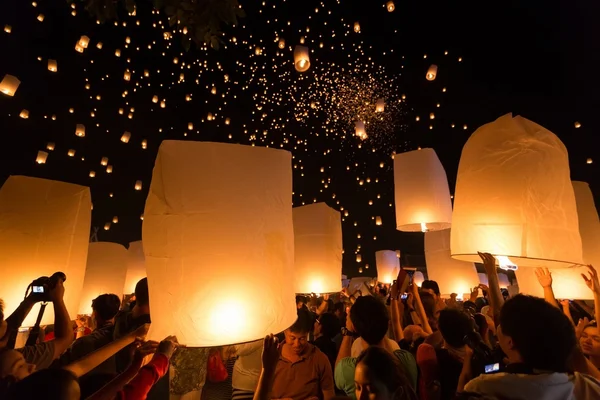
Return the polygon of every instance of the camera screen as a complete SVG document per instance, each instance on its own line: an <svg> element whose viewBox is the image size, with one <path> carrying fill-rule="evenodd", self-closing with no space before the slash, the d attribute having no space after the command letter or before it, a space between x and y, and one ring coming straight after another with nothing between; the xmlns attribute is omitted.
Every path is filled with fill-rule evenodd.
<svg viewBox="0 0 600 400"><path fill-rule="evenodd" d="M408 295L409 294L405 293L401 295L401 299L403 300L407 299Z"/></svg>
<svg viewBox="0 0 600 400"><path fill-rule="evenodd" d="M42 286L33 286L32 288L32 292L35 293L44 293L44 287Z"/></svg>
<svg viewBox="0 0 600 400"><path fill-rule="evenodd" d="M489 364L485 366L485 371L486 375L488 373L498 372L500 368L500 364L498 363L494 363L496 364Z"/></svg>

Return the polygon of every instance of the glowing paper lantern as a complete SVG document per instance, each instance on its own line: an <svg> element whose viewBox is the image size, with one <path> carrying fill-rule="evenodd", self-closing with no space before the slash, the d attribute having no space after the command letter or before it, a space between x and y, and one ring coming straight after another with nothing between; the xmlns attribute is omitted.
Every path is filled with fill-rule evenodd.
<svg viewBox="0 0 600 400"><path fill-rule="evenodd" d="M77 123L75 132L76 136L81 137L85 137L85 126L82 124L78 124Z"/></svg>
<svg viewBox="0 0 600 400"><path fill-rule="evenodd" d="M49 59L48 62L48 70L52 72L56 72L57 70L57 61L52 59Z"/></svg>
<svg viewBox="0 0 600 400"><path fill-rule="evenodd" d="M384 112L385 107L385 103L384 99L378 99L376 103L376 112Z"/></svg>
<svg viewBox="0 0 600 400"><path fill-rule="evenodd" d="M41 164L45 164L48 156L48 153L43 151L38 151L36 159L36 163Z"/></svg>
<svg viewBox="0 0 600 400"><path fill-rule="evenodd" d="M364 122L360 121L356 121L355 124L355 135L364 140L365 139L368 137L366 131Z"/></svg>
<svg viewBox="0 0 600 400"><path fill-rule="evenodd" d="M103 45L103 44L102 42L98 42L96 46L98 50L99 49L102 49Z"/></svg>
<svg viewBox="0 0 600 400"><path fill-rule="evenodd" d="M354 32L359 33L361 29L360 24L359 22L355 22L353 27L354 31Z"/></svg>
<svg viewBox="0 0 600 400"><path fill-rule="evenodd" d="M127 266L127 270L124 289L122 290L125 295L134 293L137 282L146 277L146 270L145 259L143 249L142 241L138 241L129 243Z"/></svg>
<svg viewBox="0 0 600 400"><path fill-rule="evenodd" d="M85 49L88 47L89 43L90 40L88 36L82 35L84 36L81 36L78 42L79 45L84 49Z"/></svg>
<svg viewBox="0 0 600 400"><path fill-rule="evenodd" d="M394 160L395 205L397 229L401 231L413 232L420 231L440 230L449 228L452 220L452 207L446 173L433 149L427 148L424 149L396 154Z"/></svg>
<svg viewBox="0 0 600 400"><path fill-rule="evenodd" d="M111 165L107 165L106 172L108 173L112 173L113 171L113 166Z"/></svg>
<svg viewBox="0 0 600 400"><path fill-rule="evenodd" d="M46 147L47 150L52 151L55 149L55 143L53 142L49 142Z"/></svg>
<svg viewBox="0 0 600 400"><path fill-rule="evenodd" d="M395 6L394 2L390 0L386 3L386 7L388 12L393 12L395 10Z"/></svg>
<svg viewBox="0 0 600 400"><path fill-rule="evenodd" d="M478 251L490 253L495 256L504 256L520 267L566 267L583 263L581 241L577 220L577 210L570 175L567 151L563 144L552 132L524 118L508 114L480 128L472 134L463 149L458 171L455 195L451 241L452 258L479 263Z"/></svg>
<svg viewBox="0 0 600 400"><path fill-rule="evenodd" d="M295 69L299 72L303 72L307 71L310 67L310 58L309 51L308 47L302 46L297 44L294 49L294 61Z"/></svg>
<svg viewBox="0 0 600 400"><path fill-rule="evenodd" d="M571 268L555 268L551 270L553 281L553 289L556 299L562 299L594 300L593 291L589 290L580 274L590 271L585 267L579 266ZM520 293L531 295L544 298L544 292L537 279L534 268L520 268L515 272L517 279Z"/></svg>
<svg viewBox="0 0 600 400"><path fill-rule="evenodd" d="M107 166L108 164L108 159L109 161L108 157L102 157L100 164L103 166Z"/></svg>
<svg viewBox="0 0 600 400"><path fill-rule="evenodd" d="M505 273L498 273L499 288L504 289L511 285L510 281L508 277Z"/></svg>
<svg viewBox="0 0 600 400"><path fill-rule="evenodd" d="M157 95L154 95L152 99L153 104L154 103L158 103L159 99Z"/></svg>
<svg viewBox="0 0 600 400"><path fill-rule="evenodd" d="M29 117L29 111L25 109L24 109L20 112L19 117L23 119L28 119Z"/></svg>
<svg viewBox="0 0 600 400"><path fill-rule="evenodd" d="M21 82L14 76L7 74L6 74L3 79L0 83L0 92L1 92L9 96L14 96Z"/></svg>
<svg viewBox="0 0 600 400"><path fill-rule="evenodd" d="M445 297L455 293L461 297L466 293L470 293L470 289L479 284L479 278L474 264L469 262L459 261L452 258L450 250L450 228L445 230L426 232L424 239L426 261L428 278L437 282L439 286L441 294Z"/></svg>
<svg viewBox="0 0 600 400"><path fill-rule="evenodd" d="M362 258L361 254L357 254L356 257L356 262L358 263L362 262Z"/></svg>
<svg viewBox="0 0 600 400"><path fill-rule="evenodd" d="M426 78L428 81L432 81L436 79L438 69L437 65L433 64L432 64L429 68L426 74Z"/></svg>
<svg viewBox="0 0 600 400"><path fill-rule="evenodd" d="M137 180L135 183L135 187L134 185L135 190L140 191L142 188L142 182L141 180Z"/></svg>
<svg viewBox="0 0 600 400"><path fill-rule="evenodd" d="M125 131L122 136L120 140L124 143L128 143L131 137L131 133L127 131Z"/></svg>
<svg viewBox="0 0 600 400"><path fill-rule="evenodd" d="M12 31L12 27L9 25L5 25L4 28L4 32L7 33L11 33Z"/></svg>
<svg viewBox="0 0 600 400"><path fill-rule="evenodd" d="M292 179L291 156L289 152L267 148L207 142L163 141L159 149L144 214L143 239L153 320L148 339L158 339L174 333L182 344L195 347L210 347L257 340L271 332L280 332L293 324L297 317L294 293L294 243L292 217ZM224 283L229 289L226 297L221 296Z"/></svg>
<svg viewBox="0 0 600 400"><path fill-rule="evenodd" d="M74 157L76 151L73 149L69 149L68 152L68 156L70 157Z"/></svg>
<svg viewBox="0 0 600 400"><path fill-rule="evenodd" d="M43 22L45 18L44 14L39 14L37 18L37 19L39 22Z"/></svg>
<svg viewBox="0 0 600 400"><path fill-rule="evenodd" d="M281 38L280 40L279 38L278 45L279 49L284 49L285 47L285 39Z"/></svg>
<svg viewBox="0 0 600 400"><path fill-rule="evenodd" d="M595 204L593 195L587 183L583 182L573 181L572 183L576 200L578 216L578 222L580 234L582 242L583 259L586 264L600 266L600 223L598 213Z"/></svg>
<svg viewBox="0 0 600 400"><path fill-rule="evenodd" d="M382 250L375 253L376 259L377 274L378 278L377 278L380 283L391 284L397 276L399 272L400 267L400 263L399 259L396 255L396 252L392 250Z"/></svg>
<svg viewBox="0 0 600 400"><path fill-rule="evenodd" d="M67 277L64 300L70 315L75 317L78 310L84 277L91 220L91 197L89 188L57 181L21 176L10 176L0 190L0 262L3 267L3 276L0 282L0 292L5 303L5 315L10 315L23 300L26 288L35 279L41 276L49 276L58 271L64 272ZM36 305L25 320L23 327L34 326L40 306ZM50 304L46 309L42 321L42 325L53 323L54 317L53 308Z"/></svg>
<svg viewBox="0 0 600 400"><path fill-rule="evenodd" d="M375 222L377 226L381 226L382 224L382 220L380 216L376 216L375 218Z"/></svg>
<svg viewBox="0 0 600 400"><path fill-rule="evenodd" d="M425 279L423 273L420 271L416 271L413 275L413 284L418 285L416 286L421 287Z"/></svg>
<svg viewBox="0 0 600 400"><path fill-rule="evenodd" d="M131 77L131 72L129 71L125 71L124 74L124 80L126 81L130 81Z"/></svg>
<svg viewBox="0 0 600 400"><path fill-rule="evenodd" d="M342 266L342 232L340 216L339 212L329 207L324 203L317 203L293 209L293 216L295 244L295 293L332 293L341 291L340 275Z"/></svg>
<svg viewBox="0 0 600 400"><path fill-rule="evenodd" d="M120 297L122 297L127 269L127 251L124 246L116 243L104 242L91 242L89 246L85 276L79 309L79 314L91 314L92 310L91 306L92 300L102 294L115 294Z"/></svg>

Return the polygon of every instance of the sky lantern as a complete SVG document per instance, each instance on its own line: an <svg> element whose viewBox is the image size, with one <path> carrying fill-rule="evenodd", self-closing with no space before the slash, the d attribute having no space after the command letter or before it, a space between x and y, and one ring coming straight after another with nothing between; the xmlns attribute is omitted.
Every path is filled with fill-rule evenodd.
<svg viewBox="0 0 600 400"><path fill-rule="evenodd" d="M450 229L426 232L424 238L425 254L428 278L437 282L440 288L441 294L445 297L450 297L451 293L456 293L460 299L466 294L468 298L471 289L479 284L479 278L475 266L472 262L468 262L456 260L451 257L450 246Z"/></svg>
<svg viewBox="0 0 600 400"><path fill-rule="evenodd" d="M126 81L130 81L131 77L131 72L128 70L127 69L124 73L124 80Z"/></svg>
<svg viewBox="0 0 600 400"><path fill-rule="evenodd" d="M19 117L23 119L28 119L29 117L29 111L27 109L24 109L20 112Z"/></svg>
<svg viewBox="0 0 600 400"><path fill-rule="evenodd" d="M81 137L85 137L85 126L82 124L78 124L77 123L75 132L76 136Z"/></svg>
<svg viewBox="0 0 600 400"><path fill-rule="evenodd" d="M92 312L92 300L103 294L114 294L121 298L123 294L123 290L127 269L127 249L120 244L108 242L91 242L89 246L85 276L78 314L85 314L90 315Z"/></svg>
<svg viewBox="0 0 600 400"><path fill-rule="evenodd" d="M418 150L397 154L394 158L395 206L397 230L411 232L448 229L452 220L452 206L446 173L434 150L430 148Z"/></svg>
<svg viewBox="0 0 600 400"><path fill-rule="evenodd" d="M52 59L48 59L48 70L52 72L57 72L57 61Z"/></svg>
<svg viewBox="0 0 600 400"><path fill-rule="evenodd" d="M101 50L103 48L103 44L102 42L98 42L96 46L97 48L97 49Z"/></svg>
<svg viewBox="0 0 600 400"><path fill-rule="evenodd" d="M40 22L43 22L45 18L44 14L40 14L37 16L37 20Z"/></svg>
<svg viewBox="0 0 600 400"><path fill-rule="evenodd" d="M426 78L428 81L432 81L436 79L437 76L438 66L434 64L432 64L428 69L426 74Z"/></svg>
<svg viewBox="0 0 600 400"><path fill-rule="evenodd" d="M377 276L378 282L386 284L391 284L397 276L399 272L400 266L400 261L396 254L396 250L382 250L375 253L376 258Z"/></svg>
<svg viewBox="0 0 600 400"><path fill-rule="evenodd" d="M55 149L55 143L53 142L48 142L46 148L47 150L52 151Z"/></svg>
<svg viewBox="0 0 600 400"><path fill-rule="evenodd" d="M377 226L381 226L382 224L382 218L380 216L376 216L375 218L375 222Z"/></svg>
<svg viewBox="0 0 600 400"><path fill-rule="evenodd" d="M131 133L127 131L125 131L121 137L121 142L126 143L128 143L131 137Z"/></svg>
<svg viewBox="0 0 600 400"><path fill-rule="evenodd" d="M478 251L488 253L520 267L536 267L561 268L583 264L581 237L579 231L575 198L571 182L567 151L564 145L552 132L537 124L524 118L507 114L477 129L471 136L463 148L459 165L454 200L451 240L452 257L464 261L479 262Z"/></svg>
<svg viewBox="0 0 600 400"><path fill-rule="evenodd" d="M257 340L272 332L280 332L292 325L297 317L294 293L294 234L292 218L292 177L291 154L286 151L268 148L219 143L165 140L160 146L146 203L142 231L153 321L147 338L160 340L168 335L176 335L180 343L193 347L211 347ZM223 284L228 288L228 296L222 297Z"/></svg>
<svg viewBox="0 0 600 400"><path fill-rule="evenodd" d="M154 103L158 103L159 99L160 98L156 95L155 94L152 98L152 102Z"/></svg>
<svg viewBox="0 0 600 400"><path fill-rule="evenodd" d="M12 26L10 25L5 25L4 28L4 32L7 33L11 33L12 31Z"/></svg>
<svg viewBox="0 0 600 400"><path fill-rule="evenodd" d="M144 255L142 241L130 242L127 254L127 270L123 292L126 295L134 293L137 282L146 277L145 255Z"/></svg>
<svg viewBox="0 0 600 400"><path fill-rule="evenodd" d="M142 181L140 180L138 180L135 182L134 189L138 191L142 190Z"/></svg>
<svg viewBox="0 0 600 400"><path fill-rule="evenodd" d="M577 206L579 230L582 242L583 260L585 264L600 266L600 223L598 213L595 206L594 197L587 182L572 181Z"/></svg>
<svg viewBox="0 0 600 400"><path fill-rule="evenodd" d="M88 36L82 35L79 40L78 43L81 47L85 49L88 47L89 43L90 40Z"/></svg>
<svg viewBox="0 0 600 400"><path fill-rule="evenodd" d="M43 151L38 151L36 159L36 163L41 164L45 164L48 156L48 153Z"/></svg>
<svg viewBox="0 0 600 400"><path fill-rule="evenodd" d="M284 49L285 47L285 39L281 38L280 38L278 42L278 45L279 49Z"/></svg>
<svg viewBox="0 0 600 400"><path fill-rule="evenodd" d="M395 10L395 6L394 2L390 0L386 4L386 8L388 12L393 12Z"/></svg>
<svg viewBox="0 0 600 400"><path fill-rule="evenodd" d="M7 74L6 74L3 79L0 83L0 92L4 93L4 94L13 97L16 92L20 84L21 83L19 79L14 76Z"/></svg>
<svg viewBox="0 0 600 400"><path fill-rule="evenodd" d="M0 261L3 268L3 277L0 281L0 291L5 304L5 315L10 315L23 300L26 288L33 280L43 276L49 276L59 271L66 274L65 291L65 303L70 315L76 316L79 305L85 270L91 219L91 197L89 188L62 182L22 176L10 176L0 190L0 246L4 249L0 253ZM36 305L25 320L23 327L32 327L38 315L40 305ZM42 325L53 323L54 317L53 307L49 306L45 311L42 321Z"/></svg>
<svg viewBox="0 0 600 400"><path fill-rule="evenodd" d="M107 166L108 165L108 161L109 161L108 157L102 157L101 160L100 164L103 166Z"/></svg>
<svg viewBox="0 0 600 400"><path fill-rule="evenodd" d="M295 280L295 293L309 294L314 293L333 293L342 290L340 277L342 266L342 230L340 213L323 203L316 203L293 209L294 238L295 258L294 266Z"/></svg>
<svg viewBox="0 0 600 400"><path fill-rule="evenodd" d="M308 47L299 45L296 45L294 49L294 63L296 71L301 72L306 72L310 67L310 56Z"/></svg>
<svg viewBox="0 0 600 400"><path fill-rule="evenodd" d="M376 112L380 113L383 112L384 112L385 106L385 102L383 98L381 98L377 100L376 105Z"/></svg>
<svg viewBox="0 0 600 400"><path fill-rule="evenodd" d="M360 24L359 22L355 22L353 26L354 32L359 33L361 30Z"/></svg>
<svg viewBox="0 0 600 400"><path fill-rule="evenodd" d="M365 125L363 121L356 121L355 124L355 132L356 136L363 140L367 138L368 137L366 132Z"/></svg>
<svg viewBox="0 0 600 400"><path fill-rule="evenodd" d="M412 280L413 284L418 285L416 286L421 287L424 281L425 280L424 275L421 271L415 271L413 274Z"/></svg>

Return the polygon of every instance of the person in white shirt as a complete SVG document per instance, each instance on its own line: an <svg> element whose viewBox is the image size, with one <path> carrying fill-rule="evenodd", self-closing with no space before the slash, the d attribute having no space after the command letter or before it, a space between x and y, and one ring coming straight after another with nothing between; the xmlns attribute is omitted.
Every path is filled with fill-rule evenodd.
<svg viewBox="0 0 600 400"><path fill-rule="evenodd" d="M232 377L232 383L233 391L232 400L249 400L253 399L258 382L262 366L261 356L263 344L263 339L252 342L234 346L238 358L235 362Z"/></svg>

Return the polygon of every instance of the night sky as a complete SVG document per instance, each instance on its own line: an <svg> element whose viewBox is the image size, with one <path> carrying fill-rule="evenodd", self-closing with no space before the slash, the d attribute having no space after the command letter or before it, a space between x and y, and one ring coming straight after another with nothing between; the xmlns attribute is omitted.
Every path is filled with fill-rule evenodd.
<svg viewBox="0 0 600 400"><path fill-rule="evenodd" d="M401 249L405 266L424 266L423 233L402 233L395 230L392 154L424 147L434 147L446 170L452 193L462 146L476 128L509 112L523 116L557 133L569 150L572 179L589 182L598 204L600 189L597 112L599 105L600 27L596 24L600 3L578 0L567 3L551 0L487 2L469 1L395 1L395 11L387 12L384 0L334 0L239 1L247 15L234 27L225 27L220 49L183 47L181 29L169 26L163 13L153 12L149 2L139 0L135 17L122 10L118 20L97 25L78 1L74 9L65 0L41 1L34 7L30 1L4 0L0 6L0 29L10 25L10 33L0 30L0 78L9 73L22 81L14 98L0 94L0 181L17 174L48 178L90 186L93 200L92 226L98 229L98 240L125 243L141 239L141 219L157 151L162 140L170 139L252 144L291 150L294 156L294 207L320 200L342 212L345 250L343 272L353 277L369 263L373 269L363 269L363 275L374 275L374 251ZM311 52L311 69L302 75L293 69L293 48L303 37ZM367 120L367 140L354 136L354 121L359 113ZM83 34L91 39L83 54L75 51L75 45ZM384 98L387 106L383 114L372 113L376 99ZM435 81L424 79L429 65L439 65ZM35 163L39 150L50 153L45 164ZM75 136L76 124L85 124L85 137ZM58 72L48 71L48 59L57 60ZM128 143L120 141L125 131L132 133ZM29 112L28 120L18 117L23 109ZM112 173L100 161L107 156ZM384 225L375 225L375 216L381 216ZM134 190L137 180L142 181L142 190ZM284 50L277 47L281 38L285 40ZM360 32L354 32L354 22L360 23ZM362 263L356 263L356 253L362 254Z"/></svg>

